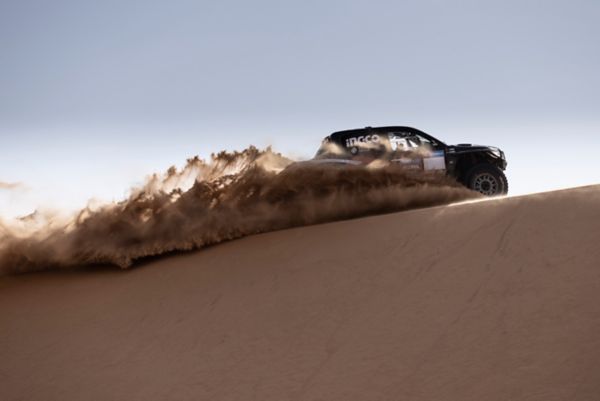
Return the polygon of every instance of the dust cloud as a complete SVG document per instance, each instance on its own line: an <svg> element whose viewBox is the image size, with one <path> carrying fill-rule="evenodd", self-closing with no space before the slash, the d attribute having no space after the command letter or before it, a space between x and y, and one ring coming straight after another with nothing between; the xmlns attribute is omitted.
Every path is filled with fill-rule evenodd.
<svg viewBox="0 0 600 401"><path fill-rule="evenodd" d="M24 188L23 184L16 182L6 182L0 181L0 190L9 190L9 191L22 189Z"/></svg>
<svg viewBox="0 0 600 401"><path fill-rule="evenodd" d="M447 176L407 170L395 165L367 166L296 163L273 151L251 147L241 152L220 152L206 161L197 157L188 160L183 169L170 168L165 174L150 176L142 187L133 189L129 197L121 202L82 210L72 218L58 222L50 218L33 214L22 219L18 225L0 224L0 273L19 273L45 270L77 268L93 265L111 265L126 268L143 258L179 251L187 251L258 233L363 216L445 204L475 198L479 195L463 187Z"/></svg>

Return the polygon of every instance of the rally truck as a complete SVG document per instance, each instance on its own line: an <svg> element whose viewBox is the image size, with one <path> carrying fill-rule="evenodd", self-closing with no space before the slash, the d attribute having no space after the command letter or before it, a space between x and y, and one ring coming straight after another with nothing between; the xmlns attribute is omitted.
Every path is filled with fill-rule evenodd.
<svg viewBox="0 0 600 401"><path fill-rule="evenodd" d="M369 127L335 132L325 138L313 161L317 163L354 164L369 164L376 160L400 164L409 169L441 172L453 177L465 186L486 196L505 195L508 191L508 182L504 173L507 163L504 152L497 147L466 144L448 145L438 139L415 128L402 126L387 126L385 127Z"/></svg>

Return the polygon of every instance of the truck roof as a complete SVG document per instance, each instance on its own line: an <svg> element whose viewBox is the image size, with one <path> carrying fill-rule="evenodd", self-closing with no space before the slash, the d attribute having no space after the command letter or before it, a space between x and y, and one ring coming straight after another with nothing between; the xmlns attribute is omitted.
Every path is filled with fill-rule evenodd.
<svg viewBox="0 0 600 401"><path fill-rule="evenodd" d="M396 131L412 132L420 134L426 137L430 137L431 136L418 129L412 127L406 126L388 126L374 127L366 126L368 127L338 131L334 132L328 136L329 140L340 143L344 137L345 138L350 135L361 135L368 132L373 132L377 133L381 132Z"/></svg>

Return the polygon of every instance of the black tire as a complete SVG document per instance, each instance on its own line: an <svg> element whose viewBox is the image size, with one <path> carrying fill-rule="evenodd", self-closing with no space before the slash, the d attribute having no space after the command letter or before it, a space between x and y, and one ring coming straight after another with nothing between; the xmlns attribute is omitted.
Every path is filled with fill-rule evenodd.
<svg viewBox="0 0 600 401"><path fill-rule="evenodd" d="M479 164L470 169L467 174L465 182L467 187L486 196L496 196L508 194L508 184L507 179L503 172L496 166L489 164Z"/></svg>

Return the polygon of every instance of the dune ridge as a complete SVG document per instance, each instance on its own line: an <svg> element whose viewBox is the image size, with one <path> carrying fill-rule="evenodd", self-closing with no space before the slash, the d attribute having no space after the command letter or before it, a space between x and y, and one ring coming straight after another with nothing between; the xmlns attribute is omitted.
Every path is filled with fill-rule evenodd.
<svg viewBox="0 0 600 401"><path fill-rule="evenodd" d="M4 400L164 400L335 400L588 401L600 398L600 185L536 195L417 210L279 231L248 237L187 254L161 259L129 271L107 270L40 273L0 277L0 387Z"/></svg>

